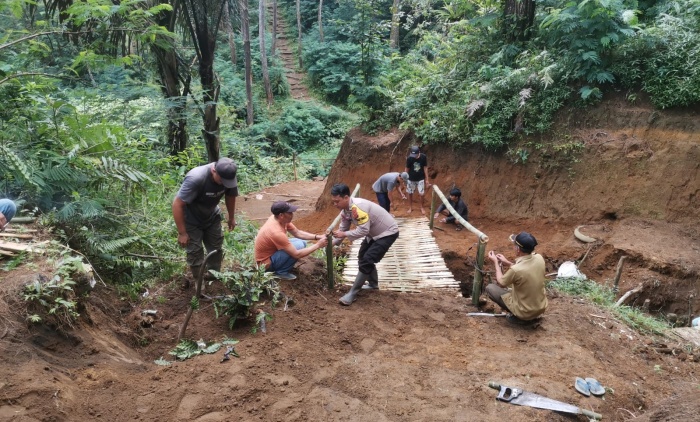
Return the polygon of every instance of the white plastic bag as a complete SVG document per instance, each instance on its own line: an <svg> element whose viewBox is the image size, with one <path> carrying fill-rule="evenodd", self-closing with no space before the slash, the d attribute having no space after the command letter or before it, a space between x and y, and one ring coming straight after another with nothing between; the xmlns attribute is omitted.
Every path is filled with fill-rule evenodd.
<svg viewBox="0 0 700 422"><path fill-rule="evenodd" d="M587 277L579 271L576 265L573 261L566 261L560 266L558 270L557 277L562 277L560 278L569 277L581 278L585 279Z"/></svg>

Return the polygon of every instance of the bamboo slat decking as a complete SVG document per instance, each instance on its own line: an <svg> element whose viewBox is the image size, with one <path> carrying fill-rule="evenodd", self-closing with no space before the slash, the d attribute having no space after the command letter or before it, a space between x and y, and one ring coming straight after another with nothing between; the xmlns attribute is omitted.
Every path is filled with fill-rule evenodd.
<svg viewBox="0 0 700 422"><path fill-rule="evenodd" d="M377 264L380 290L388 290L408 292L418 292L423 289L436 288L451 288L458 289L460 282L456 280L446 265L429 227L429 222L426 218L412 219L397 218L400 233L399 237L389 250L381 262ZM357 256L362 240L358 239L353 243L344 268L343 277L344 284L352 284L358 272L358 261Z"/></svg>

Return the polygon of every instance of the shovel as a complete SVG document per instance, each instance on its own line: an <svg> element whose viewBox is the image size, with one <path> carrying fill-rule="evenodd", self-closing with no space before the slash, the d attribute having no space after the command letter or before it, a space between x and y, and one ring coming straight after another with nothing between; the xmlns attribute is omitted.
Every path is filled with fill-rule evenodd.
<svg viewBox="0 0 700 422"><path fill-rule="evenodd" d="M497 399L506 402L517 405L526 406L542 409L546 409L560 412L576 414L583 414L591 419L602 420L602 415L573 405L548 398L516 388L504 386L494 382L489 382L489 387L500 390Z"/></svg>

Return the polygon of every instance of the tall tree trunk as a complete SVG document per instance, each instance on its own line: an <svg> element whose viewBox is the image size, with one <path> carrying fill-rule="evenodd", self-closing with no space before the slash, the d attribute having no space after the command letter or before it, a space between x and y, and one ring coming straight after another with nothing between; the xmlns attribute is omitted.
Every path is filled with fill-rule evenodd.
<svg viewBox="0 0 700 422"><path fill-rule="evenodd" d="M233 30L233 26L231 22L231 11L227 1L227 5L224 6L223 25L224 29L227 34L227 39L230 52L232 66L233 66L234 72L237 66L237 61L235 39L235 35Z"/></svg>
<svg viewBox="0 0 700 422"><path fill-rule="evenodd" d="M320 42L324 42L323 24L322 20L323 0L319 0L318 14L318 18L319 38Z"/></svg>
<svg viewBox="0 0 700 422"><path fill-rule="evenodd" d="M395 49L399 49L399 31L400 21L399 14L400 0L393 0L393 3L391 11L392 13L392 18L390 34L390 48Z"/></svg>
<svg viewBox="0 0 700 422"><path fill-rule="evenodd" d="M504 11L504 18L503 29L506 39L510 42L526 42L530 37L531 33L530 29L534 22L536 4L534 0L505 0Z"/></svg>
<svg viewBox="0 0 700 422"><path fill-rule="evenodd" d="M161 89L169 104L167 110L168 125L166 131L167 140L170 154L176 156L187 148L188 142L188 136L186 128L187 122L185 112L190 80L190 71L186 72L188 76L181 91L180 59L174 46L165 47L160 43L152 43L152 50L156 58ZM174 10L161 12L157 18L157 23L170 31L174 29L176 18ZM164 43L168 44L168 39L163 39Z"/></svg>
<svg viewBox="0 0 700 422"><path fill-rule="evenodd" d="M273 57L276 53L277 43L278 23L278 19L277 0L272 0L272 35L271 54Z"/></svg>
<svg viewBox="0 0 700 422"><path fill-rule="evenodd" d="M252 69L251 56L250 33L249 23L248 0L240 0L241 29L243 42L245 69L245 80L247 104L247 113L246 122L249 126L253 124L254 120L252 94Z"/></svg>
<svg viewBox="0 0 700 422"><path fill-rule="evenodd" d="M302 32L301 19L300 4L300 0L296 0L296 13L298 33L298 56L299 68L303 70L302 49Z"/></svg>
<svg viewBox="0 0 700 422"><path fill-rule="evenodd" d="M207 44L212 48L208 50L202 50L202 56L200 60L199 70L201 83L204 108L202 136L205 142L209 162L213 162L218 161L220 150L220 120L217 116L217 103L220 88L216 79L213 66L215 55L216 40L213 38L207 40Z"/></svg>
<svg viewBox="0 0 700 422"><path fill-rule="evenodd" d="M265 29L266 25L265 18L265 6L266 8L265 0L259 0L259 39L261 63L261 68L268 107L272 104L274 100L270 83L265 39Z"/></svg>
<svg viewBox="0 0 700 422"><path fill-rule="evenodd" d="M202 2L198 0L185 0L186 6L184 8L189 29L194 45L199 63L199 70L202 92L202 114L203 122L202 137L205 143L209 162L218 161L220 152L220 120L217 116L217 104L220 87L214 71L214 64L217 35L225 5L224 1Z"/></svg>

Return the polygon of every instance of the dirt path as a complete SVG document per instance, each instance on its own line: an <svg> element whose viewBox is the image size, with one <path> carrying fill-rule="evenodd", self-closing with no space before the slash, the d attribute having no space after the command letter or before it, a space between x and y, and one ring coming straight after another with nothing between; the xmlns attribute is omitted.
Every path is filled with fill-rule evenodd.
<svg viewBox="0 0 700 422"><path fill-rule="evenodd" d="M298 66L299 62L295 52L292 51L290 44L291 44L287 37L287 24L284 19L278 19L277 49L277 53L284 63L286 77L290 85L291 97L297 100L311 100L307 89L303 82L304 75ZM272 17L272 9L270 5L268 9L268 16Z"/></svg>

